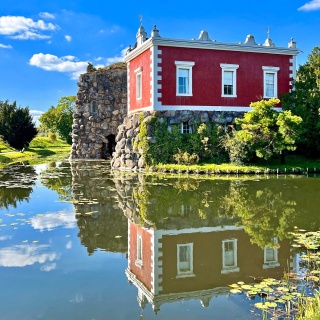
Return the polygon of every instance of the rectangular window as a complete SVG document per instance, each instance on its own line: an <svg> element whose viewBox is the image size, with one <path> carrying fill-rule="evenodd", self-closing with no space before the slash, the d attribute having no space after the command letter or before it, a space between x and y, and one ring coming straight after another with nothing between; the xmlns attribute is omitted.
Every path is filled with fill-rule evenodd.
<svg viewBox="0 0 320 320"><path fill-rule="evenodd" d="M193 126L188 123L189 122L182 122L181 125L181 133L184 134L189 134L193 132Z"/></svg>
<svg viewBox="0 0 320 320"><path fill-rule="evenodd" d="M180 61L175 61L176 69L176 95L179 96L192 96L192 67L193 67L195 63L194 62Z"/></svg>
<svg viewBox="0 0 320 320"><path fill-rule="evenodd" d="M222 70L222 97L237 97L236 90L236 82L237 84L236 77L236 71L239 67L239 65L231 64L220 64L220 66Z"/></svg>
<svg viewBox="0 0 320 320"><path fill-rule="evenodd" d="M278 94L277 89L277 72L281 69L278 67L273 67L263 66L262 69L263 69L264 77L263 84L264 98L277 98Z"/></svg>
<svg viewBox="0 0 320 320"><path fill-rule="evenodd" d="M177 270L178 276L194 276L193 271L193 245L194 244L191 243L187 244L178 244L177 247Z"/></svg>
<svg viewBox="0 0 320 320"><path fill-rule="evenodd" d="M141 235L137 235L137 254L135 264L140 267L142 267L142 237Z"/></svg>
<svg viewBox="0 0 320 320"><path fill-rule="evenodd" d="M239 272L239 269L237 265L237 239L230 239L226 240L222 240L222 269L221 273L224 273Z"/></svg>
<svg viewBox="0 0 320 320"><path fill-rule="evenodd" d="M278 239L276 238L273 239L274 246L270 247L271 246L266 246L264 249L264 261L263 268L265 269L272 268L280 266L280 264L278 261L278 249L277 245L278 243Z"/></svg>
<svg viewBox="0 0 320 320"><path fill-rule="evenodd" d="M142 95L142 75L143 74L140 73L136 74L136 98L137 100L141 99Z"/></svg>
<svg viewBox="0 0 320 320"><path fill-rule="evenodd" d="M233 95L233 71L224 71L223 75L224 75L223 83L224 91L224 95Z"/></svg>

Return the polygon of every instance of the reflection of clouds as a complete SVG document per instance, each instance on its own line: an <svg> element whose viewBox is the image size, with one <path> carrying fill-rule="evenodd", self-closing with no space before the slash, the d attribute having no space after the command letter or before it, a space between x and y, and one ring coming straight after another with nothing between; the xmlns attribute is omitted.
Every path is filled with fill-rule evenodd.
<svg viewBox="0 0 320 320"><path fill-rule="evenodd" d="M75 215L73 210L71 211L61 211L57 213L50 213L39 216L35 216L30 219L32 225L34 229L37 229L41 231L47 230L51 230L54 228L61 226L65 228L71 229L76 227L76 220Z"/></svg>
<svg viewBox="0 0 320 320"><path fill-rule="evenodd" d="M48 272L56 269L57 264L55 263L48 263L44 265L39 269L42 271Z"/></svg>
<svg viewBox="0 0 320 320"><path fill-rule="evenodd" d="M46 252L50 246L48 245L39 245L33 244L29 245L17 245L0 249L0 266L7 267L22 267L35 264L36 263L44 264L46 262L55 260L60 257L58 257L57 253L53 252Z"/></svg>
<svg viewBox="0 0 320 320"><path fill-rule="evenodd" d="M82 294L76 294L76 296L74 298L70 300L70 302L79 303L85 302L84 301L84 299Z"/></svg>
<svg viewBox="0 0 320 320"><path fill-rule="evenodd" d="M1 236L0 239L0 241L3 241L12 239L12 236Z"/></svg>
<svg viewBox="0 0 320 320"><path fill-rule="evenodd" d="M68 243L66 245L66 249L71 249L72 247L72 241L68 241Z"/></svg>

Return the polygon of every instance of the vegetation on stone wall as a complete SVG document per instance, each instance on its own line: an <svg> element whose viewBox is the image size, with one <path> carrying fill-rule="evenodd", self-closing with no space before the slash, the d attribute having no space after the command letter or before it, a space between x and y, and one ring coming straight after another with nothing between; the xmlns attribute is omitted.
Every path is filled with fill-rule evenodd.
<svg viewBox="0 0 320 320"><path fill-rule="evenodd" d="M199 162L211 161L220 162L226 159L226 155L219 143L221 136L225 133L222 128L213 124L199 124L195 123L193 126L193 133L182 134L179 125L172 125L170 131L168 128L167 119L154 116L140 122L138 138L134 145L136 151L141 152L148 166L160 163L173 163L173 162L189 164Z"/></svg>

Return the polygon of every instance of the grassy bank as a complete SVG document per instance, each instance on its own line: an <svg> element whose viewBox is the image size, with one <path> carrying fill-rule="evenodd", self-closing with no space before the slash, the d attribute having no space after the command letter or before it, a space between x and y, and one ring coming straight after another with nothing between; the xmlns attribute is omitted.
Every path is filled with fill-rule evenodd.
<svg viewBox="0 0 320 320"><path fill-rule="evenodd" d="M70 145L59 139L52 141L46 137L35 137L31 142L29 147L23 152L14 149L9 146L2 141L0 141L0 168L12 163L24 161L28 161L31 163L35 163L43 161L44 158L52 160L62 159L68 157L71 149Z"/></svg>
<svg viewBox="0 0 320 320"><path fill-rule="evenodd" d="M285 165L280 164L278 161L272 161L268 163L262 163L255 165L247 165L243 166L230 164L226 163L222 164L213 164L209 163L192 165L172 164L158 164L147 169L151 171L172 173L217 174L295 174L320 173L320 160L307 159L302 157L290 155L291 156L287 156Z"/></svg>

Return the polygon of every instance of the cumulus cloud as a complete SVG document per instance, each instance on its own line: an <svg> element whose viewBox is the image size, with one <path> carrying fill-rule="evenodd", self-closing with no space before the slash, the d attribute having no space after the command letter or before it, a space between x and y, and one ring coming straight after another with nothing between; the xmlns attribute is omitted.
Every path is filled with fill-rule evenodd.
<svg viewBox="0 0 320 320"><path fill-rule="evenodd" d="M62 227L70 229L71 228L75 228L76 226L76 221L74 211L61 211L57 213L50 213L39 216L32 217L30 220L33 228L41 231L41 232L45 230L51 230L57 227Z"/></svg>
<svg viewBox="0 0 320 320"><path fill-rule="evenodd" d="M39 13L39 16L44 19L55 19L55 16L54 15L47 12L43 12Z"/></svg>
<svg viewBox="0 0 320 320"><path fill-rule="evenodd" d="M72 37L69 35L65 35L65 39L69 42L73 41L72 40Z"/></svg>
<svg viewBox="0 0 320 320"><path fill-rule="evenodd" d="M42 111L36 110L31 109L30 111L29 109L30 114L33 118L33 119L37 126L38 125L40 124L39 121L40 116L44 113Z"/></svg>
<svg viewBox="0 0 320 320"><path fill-rule="evenodd" d="M122 50L121 51L120 55L115 55L117 56L111 57L106 59L106 63L107 65L112 64L118 62L123 62L128 48L126 48Z"/></svg>
<svg viewBox="0 0 320 320"><path fill-rule="evenodd" d="M82 61L78 61L77 57L72 56L68 56L58 57L51 54L47 54L39 53L33 55L29 62L31 66L32 65L43 69L47 71L54 71L66 73L70 75L72 79L78 79L79 74L86 72L87 62Z"/></svg>
<svg viewBox="0 0 320 320"><path fill-rule="evenodd" d="M45 272L49 272L56 269L57 264L55 263L50 263L46 264L42 266L41 266L40 270Z"/></svg>
<svg viewBox="0 0 320 320"><path fill-rule="evenodd" d="M314 0L307 2L307 3L297 9L303 11L307 11L320 10L320 0Z"/></svg>
<svg viewBox="0 0 320 320"><path fill-rule="evenodd" d="M17 245L9 247L5 247L0 249L0 266L5 267L24 267L30 265L32 265L36 263L43 264L50 261L51 262L59 258L56 252L46 252L50 246L48 245L37 245L33 244L31 245Z"/></svg>
<svg viewBox="0 0 320 320"><path fill-rule="evenodd" d="M42 33L48 31L55 31L59 27L51 23L46 23L42 20L34 21L33 19L20 16L0 16L0 35L4 35L14 39L25 40L47 39L52 36Z"/></svg>
<svg viewBox="0 0 320 320"><path fill-rule="evenodd" d="M0 48L7 49L11 49L14 48L10 45L5 45L0 43Z"/></svg>

